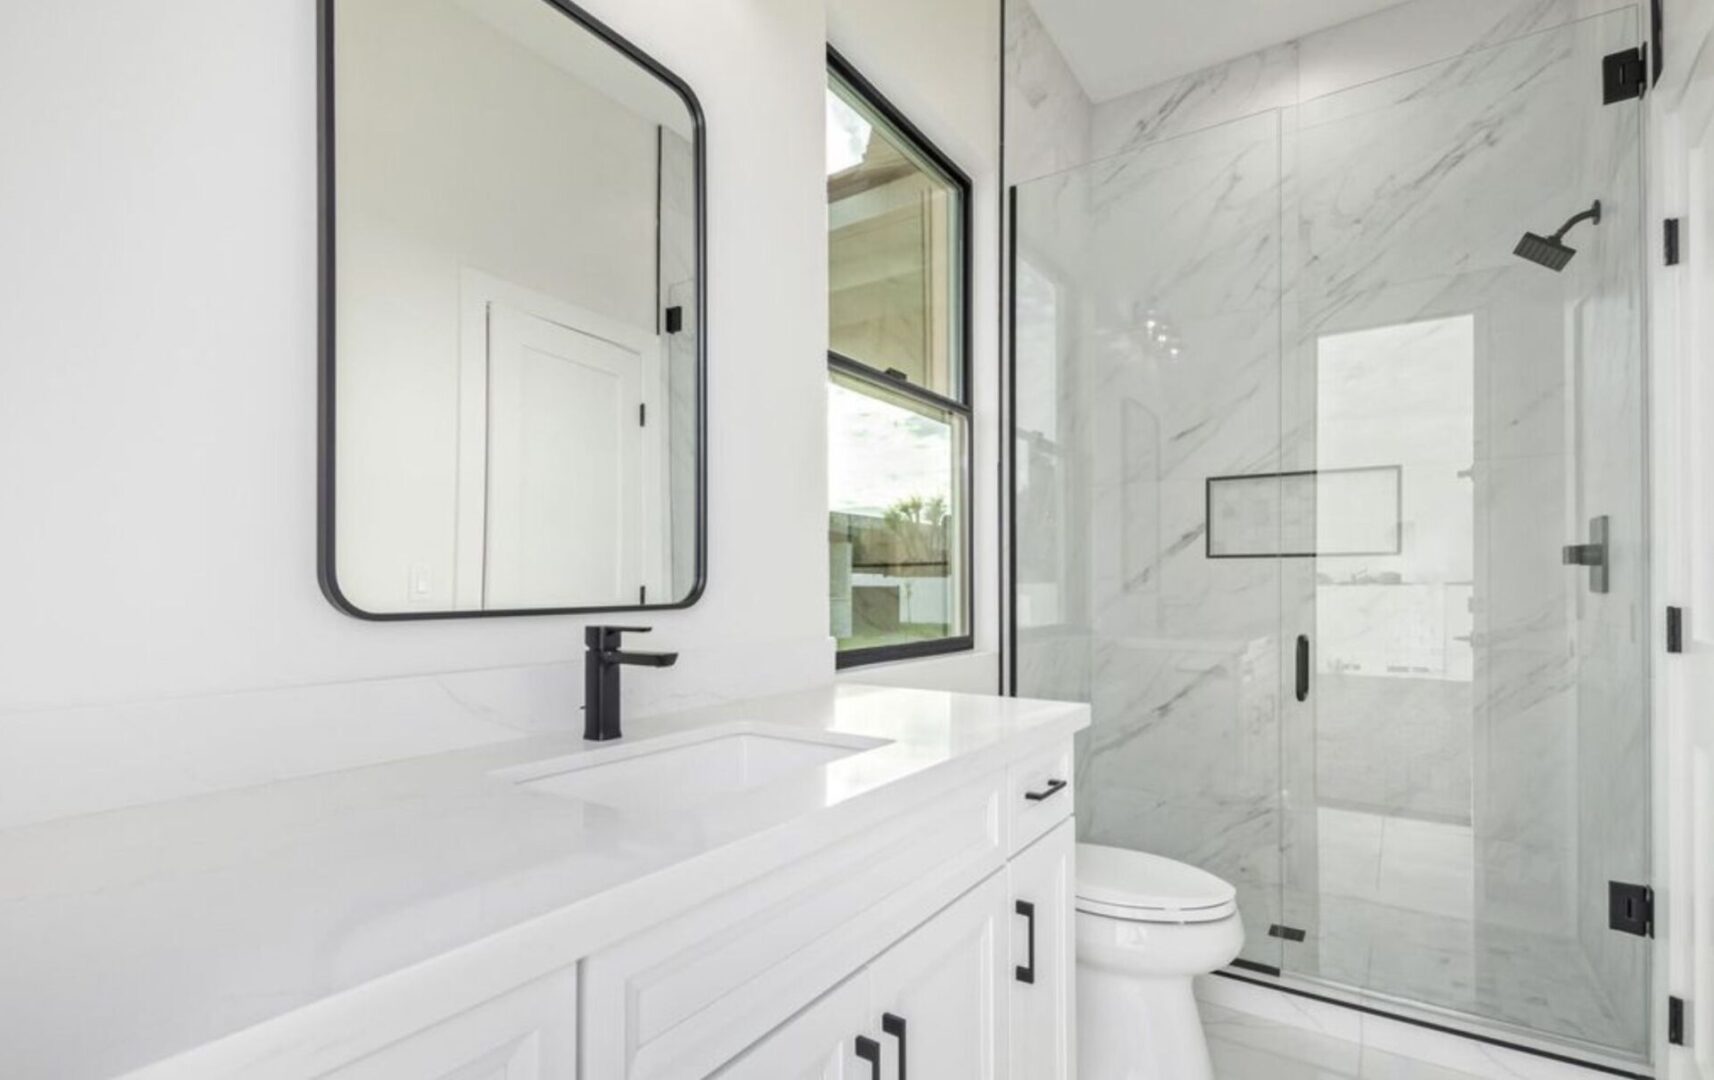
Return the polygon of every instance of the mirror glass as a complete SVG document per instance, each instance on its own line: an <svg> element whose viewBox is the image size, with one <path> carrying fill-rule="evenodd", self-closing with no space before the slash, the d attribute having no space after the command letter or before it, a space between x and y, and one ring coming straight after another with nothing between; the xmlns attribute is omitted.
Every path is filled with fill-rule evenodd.
<svg viewBox="0 0 1714 1080"><path fill-rule="evenodd" d="M354 615L388 618L681 606L695 600L703 578L702 124L694 97L682 83L604 28L554 0L324 0L322 583L331 600Z"/></svg>

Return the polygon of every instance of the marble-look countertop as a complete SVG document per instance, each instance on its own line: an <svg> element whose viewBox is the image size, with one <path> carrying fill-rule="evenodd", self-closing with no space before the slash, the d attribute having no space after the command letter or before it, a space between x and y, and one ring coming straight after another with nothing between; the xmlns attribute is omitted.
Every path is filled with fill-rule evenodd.
<svg viewBox="0 0 1714 1080"><path fill-rule="evenodd" d="M1088 706L842 684L814 691L626 722L627 739L597 747L572 734L541 737L12 829L0 835L0 1075L39 1079L111 1076L206 1043L534 919L586 905L610 939L658 921L676 896L689 896L719 880L724 859L795 850L848 829L1087 726ZM630 811L524 788L493 771L567 755L612 753L635 742L735 722L888 741L882 745L689 810ZM638 926L613 925L615 912L634 912Z"/></svg>

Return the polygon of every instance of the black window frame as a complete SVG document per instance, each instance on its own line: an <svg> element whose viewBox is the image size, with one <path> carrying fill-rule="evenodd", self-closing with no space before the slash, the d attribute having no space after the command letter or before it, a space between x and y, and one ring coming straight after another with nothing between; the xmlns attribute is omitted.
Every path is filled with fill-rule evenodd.
<svg viewBox="0 0 1714 1080"><path fill-rule="evenodd" d="M943 394L828 348L829 375L838 373L917 400L926 405L962 417L965 432L960 465L962 497L953 509L960 522L963 577L959 591L962 608L961 633L941 638L836 651L836 669L841 670L868 665L973 651L975 616L974 474L973 349L973 185L968 175L893 104L883 92L830 44L827 50L827 71L854 92L886 123L892 134L902 138L954 184L959 194L957 263L959 280L955 321L959 334L957 355L958 377L955 395Z"/></svg>

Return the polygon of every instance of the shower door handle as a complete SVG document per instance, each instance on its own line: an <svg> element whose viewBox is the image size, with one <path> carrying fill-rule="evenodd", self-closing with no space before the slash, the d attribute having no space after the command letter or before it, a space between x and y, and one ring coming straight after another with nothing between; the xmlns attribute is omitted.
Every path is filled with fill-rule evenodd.
<svg viewBox="0 0 1714 1080"><path fill-rule="evenodd" d="M1309 693L1310 665L1310 644L1308 636L1300 634L1296 638L1295 659L1295 697L1299 703L1306 701Z"/></svg>
<svg viewBox="0 0 1714 1080"><path fill-rule="evenodd" d="M1610 519L1606 514L1589 519L1589 542L1563 546L1562 551L1562 561L1565 565L1588 567L1588 586L1591 593L1603 594L1609 592L1609 545Z"/></svg>

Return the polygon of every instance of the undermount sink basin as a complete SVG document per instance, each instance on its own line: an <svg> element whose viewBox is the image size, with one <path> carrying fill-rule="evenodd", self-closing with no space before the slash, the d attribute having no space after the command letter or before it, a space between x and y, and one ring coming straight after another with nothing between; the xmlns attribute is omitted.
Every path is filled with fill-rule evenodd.
<svg viewBox="0 0 1714 1080"><path fill-rule="evenodd" d="M505 770L499 774L530 790L630 810L675 810L742 793L887 743L884 739L773 731L749 725L708 730L691 737L660 737L622 748L566 757Z"/></svg>

